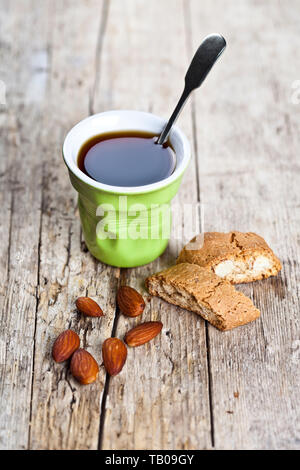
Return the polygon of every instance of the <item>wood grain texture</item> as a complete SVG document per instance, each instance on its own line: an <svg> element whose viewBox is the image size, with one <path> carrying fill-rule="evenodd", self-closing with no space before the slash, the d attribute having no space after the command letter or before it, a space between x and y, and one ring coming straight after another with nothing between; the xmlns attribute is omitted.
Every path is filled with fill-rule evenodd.
<svg viewBox="0 0 300 470"><path fill-rule="evenodd" d="M62 144L63 136L70 127L89 113L89 95L93 86L95 75L94 65L97 41L102 33L100 26L104 12L103 3L96 1L85 2L84 8L74 9L73 2L56 3L52 24L51 61L49 96L49 111L52 117L45 142L46 153L43 192L43 205L40 250L39 289L40 293L37 315L30 443L30 447L36 449L97 449L101 410L101 400L106 375L103 367L95 384L85 387L79 385L70 375L67 364L54 364L50 353L53 342L60 332L71 327L81 336L81 347L86 348L101 365L101 345L104 339L111 334L115 311L115 292L120 270L97 263L87 251L81 237L80 225L77 211L75 194L71 189L66 170L62 161L60 148ZM104 310L105 317L92 319L81 316L76 310L75 301L81 295L94 297ZM85 41L81 40L77 33L85 30ZM91 11L98 12L93 17ZM65 47L60 47L65 41Z"/></svg>
<svg viewBox="0 0 300 470"><path fill-rule="evenodd" d="M27 448L30 416L31 380L34 346L34 336L37 302L37 291L39 238L41 203L41 181L42 167L39 155L41 144L41 128L35 124L42 118L44 105L43 95L45 83L45 64L48 29L46 17L41 6L33 7L33 1L20 3L18 15L14 15L12 2L5 2L1 7L3 39L1 43L5 73L4 78L7 88L7 105L4 109L1 126L3 152L1 159L6 168L4 188L4 203L10 211L10 218L5 217L1 232L4 250L1 265L1 280L3 279L1 327L1 343L3 355L1 359L1 412L0 444L2 448ZM23 16L28 17L28 22L22 23ZM37 24L33 32L32 25ZM7 247L7 236L10 243Z"/></svg>
<svg viewBox="0 0 300 470"><path fill-rule="evenodd" d="M299 362L300 358L299 305L300 205L299 130L300 104L292 104L293 84L299 77L299 1L215 0L213 8L210 0L139 0L44 0L0 0L0 78L7 86L6 106L0 103L0 415L0 449L294 449L299 448ZM172 241L163 256L150 265L135 269L121 270L105 266L89 256L82 238L75 193L72 189L60 153L65 133L87 114L118 108L149 111L167 118L181 93L185 70L202 37L214 31L222 33L229 43L226 51L205 82L186 107L178 123L192 143L193 159L174 203ZM147 275L171 265L185 242L200 230L253 230L263 236L284 264L279 277L237 287L250 297L263 314L257 322L226 333L219 332L196 315L154 298L149 301L143 284ZM69 374L67 364L55 364L51 358L51 347L56 336L68 327L77 331L82 345L101 363L101 344L111 334L122 338L128 329L146 320L161 320L164 326L161 334L147 345L128 350L128 359L121 374L110 379L101 366L98 380L91 386L80 386ZM145 296L146 308L141 319L124 318L116 307L116 291L119 284L130 284ZM75 309L75 299L86 294L98 301L107 316L96 319L83 318Z"/></svg>
<svg viewBox="0 0 300 470"><path fill-rule="evenodd" d="M300 2L237 2L234 16L226 1L219 0L214 7L224 12L216 18L211 15L211 2L205 1L200 3L192 0L190 8L192 43L195 49L200 37L214 30L222 32L228 41L227 50L201 91L196 96L196 116L198 145L200 193L205 231L223 231L236 230L257 232L264 237L283 262L283 270L278 277L240 287L262 312L261 318L253 324L223 335L208 325L208 333L215 448L222 449L299 448L299 418L298 393L291 392L299 387L299 299L296 294L299 284L299 266L295 260L299 259L299 197L296 191L300 183L298 154L299 138L299 107L290 103L291 85L298 75L294 58L296 33L300 23L293 15Z"/></svg>

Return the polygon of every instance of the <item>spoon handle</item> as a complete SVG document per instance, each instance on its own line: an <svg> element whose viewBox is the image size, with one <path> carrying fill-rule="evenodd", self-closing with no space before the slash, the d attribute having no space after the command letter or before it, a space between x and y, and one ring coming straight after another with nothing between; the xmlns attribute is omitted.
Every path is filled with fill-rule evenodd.
<svg viewBox="0 0 300 470"><path fill-rule="evenodd" d="M226 46L226 42L222 35L216 34L211 34L205 38L197 50L186 73L185 80L185 86L182 94L168 122L157 140L157 144L163 144L167 139L172 126L178 117L191 92L202 84L212 67L224 50Z"/></svg>
<svg viewBox="0 0 300 470"><path fill-rule="evenodd" d="M167 139L170 132L171 128L177 119L191 92L191 89L190 91L185 87L181 96L170 118L162 132L158 138L156 143L162 145Z"/></svg>

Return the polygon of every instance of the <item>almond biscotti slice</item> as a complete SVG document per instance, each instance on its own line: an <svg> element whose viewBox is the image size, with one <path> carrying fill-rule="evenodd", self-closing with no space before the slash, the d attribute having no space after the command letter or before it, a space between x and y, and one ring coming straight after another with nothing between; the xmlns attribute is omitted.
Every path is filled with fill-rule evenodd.
<svg viewBox="0 0 300 470"><path fill-rule="evenodd" d="M150 294L161 297L168 302L199 314L205 319L221 330L228 330L252 321L258 318L260 314L259 310L255 308L251 300L242 293L237 291L232 284L227 281L222 279L213 273L195 264L182 263L146 278L146 285Z"/></svg>
<svg viewBox="0 0 300 470"><path fill-rule="evenodd" d="M262 237L254 233L244 233L236 231L228 233L208 232L193 238L183 249L179 255L177 263L181 263L185 262L199 265L213 272L219 276L233 283L244 283L262 279L277 275L281 268L281 263Z"/></svg>

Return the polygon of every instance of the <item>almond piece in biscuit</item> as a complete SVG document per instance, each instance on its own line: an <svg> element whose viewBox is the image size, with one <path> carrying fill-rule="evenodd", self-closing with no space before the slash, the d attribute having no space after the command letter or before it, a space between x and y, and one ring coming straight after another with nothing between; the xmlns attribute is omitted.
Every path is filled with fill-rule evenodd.
<svg viewBox="0 0 300 470"><path fill-rule="evenodd" d="M180 253L176 263L186 263L196 264L209 270L232 283L244 283L262 279L277 275L281 268L281 263L262 237L254 233L244 233L236 231L228 233L207 232L192 239L183 249Z"/></svg>
<svg viewBox="0 0 300 470"><path fill-rule="evenodd" d="M200 315L206 320L219 329L225 331L250 322L256 319L260 316L259 310L255 308L251 300L242 293L237 291L232 284L222 279L213 273L195 264L182 263L146 278L146 286L151 294L160 297L168 302L194 312Z"/></svg>

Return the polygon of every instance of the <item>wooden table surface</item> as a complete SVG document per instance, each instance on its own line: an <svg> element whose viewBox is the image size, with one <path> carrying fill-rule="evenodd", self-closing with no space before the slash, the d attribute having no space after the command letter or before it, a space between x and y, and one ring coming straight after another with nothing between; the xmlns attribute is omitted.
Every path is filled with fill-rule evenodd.
<svg viewBox="0 0 300 470"><path fill-rule="evenodd" d="M300 348L299 320L300 182L299 149L300 111L300 0L231 0L0 0L0 86L0 152L0 308L1 312L0 367L0 444L2 449L297 449L300 443L299 416L299 370ZM228 48L201 89L195 93L178 121L192 143L193 159L176 199L173 239L164 255L150 265L134 269L117 269L102 264L91 257L82 238L75 195L61 157L61 147L66 132L77 122L91 113L120 108L150 111L167 118L181 92L185 70L202 37L211 32L221 32L227 40ZM265 237L284 265L278 277L237 287L251 297L262 313L258 321L224 334L193 314L154 298L148 304L142 319L163 321L163 334L143 347L130 350L123 372L110 380L101 366L97 382L83 388L70 376L66 366L52 362L51 347L58 333L70 327L79 333L83 346L101 363L101 343L112 334L122 338L127 329L140 321L121 316L116 308L116 291L121 282L131 285L147 296L143 283L147 275L172 264L187 237L201 231L254 231ZM102 319L82 319L73 304L79 295L88 295L98 300L107 315ZM201 212L199 219L185 208L191 203Z"/></svg>

